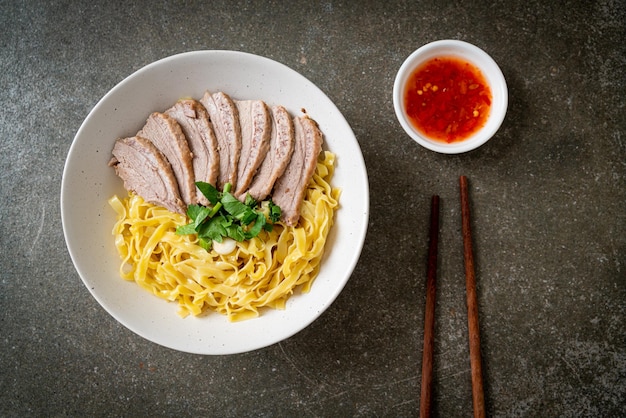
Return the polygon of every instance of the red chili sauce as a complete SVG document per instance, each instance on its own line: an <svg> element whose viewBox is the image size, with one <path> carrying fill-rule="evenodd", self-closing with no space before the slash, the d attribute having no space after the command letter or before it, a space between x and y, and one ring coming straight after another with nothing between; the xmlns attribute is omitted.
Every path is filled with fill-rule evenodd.
<svg viewBox="0 0 626 418"><path fill-rule="evenodd" d="M409 77L405 90L404 100L407 114L414 127L430 138L449 143L465 140L481 128L485 123L489 114L492 97L490 88L479 69L468 62L457 58L447 57L439 57L430 60L415 70Z"/></svg>

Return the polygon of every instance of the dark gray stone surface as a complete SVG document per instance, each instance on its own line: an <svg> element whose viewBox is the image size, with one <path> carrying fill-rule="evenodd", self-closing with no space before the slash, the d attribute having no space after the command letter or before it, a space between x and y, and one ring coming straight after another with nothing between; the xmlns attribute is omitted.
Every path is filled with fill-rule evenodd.
<svg viewBox="0 0 626 418"><path fill-rule="evenodd" d="M437 193L442 198L441 258L436 320L434 402L436 417L472 416L458 189L459 174L470 178L487 408L490 416L585 416L614 417L626 415L626 69L626 3L619 1L370 2L356 1L229 2L0 1L0 335L0 416L416 416L419 406L426 247L430 195ZM229 356L198 356L173 351L144 340L116 322L92 298L75 271L65 247L60 218L59 194L64 161L76 131L94 104L121 79L150 62L180 52L202 49L232 49L268 56L302 73L329 95L351 124L363 151L371 186L371 218L363 255L344 291L326 313L295 337L258 351ZM435 154L418 146L405 135L394 117L391 94L394 76L405 57L422 44L447 37L469 41L486 50L500 64L509 85L510 105L506 120L494 139L477 151L455 156Z"/></svg>

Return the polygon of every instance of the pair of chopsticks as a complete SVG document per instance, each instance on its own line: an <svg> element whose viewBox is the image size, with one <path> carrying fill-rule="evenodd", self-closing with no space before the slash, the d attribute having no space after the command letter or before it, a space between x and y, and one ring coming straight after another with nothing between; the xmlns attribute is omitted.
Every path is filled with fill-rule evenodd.
<svg viewBox="0 0 626 418"><path fill-rule="evenodd" d="M483 388L477 296L470 222L470 209L467 177L461 176L459 181L460 185L460 192L464 254L468 316L469 344L474 418L485 417L484 392ZM431 417L433 363L434 323L437 268L439 223L439 196L434 195L431 200L431 215L429 237L429 247L427 269L426 300L424 326L424 341L422 365L422 375L420 409L420 418Z"/></svg>

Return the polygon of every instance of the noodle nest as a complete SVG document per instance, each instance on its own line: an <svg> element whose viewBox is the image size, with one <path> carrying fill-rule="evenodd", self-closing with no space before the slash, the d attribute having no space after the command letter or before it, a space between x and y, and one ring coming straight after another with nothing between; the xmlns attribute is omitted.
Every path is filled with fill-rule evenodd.
<svg viewBox="0 0 626 418"><path fill-rule="evenodd" d="M309 291L318 272L328 234L333 223L334 211L338 208L339 190L331 187L330 183L334 170L335 154L323 150L318 160L315 172L308 186L302 206L300 220L296 226L287 226L280 222L275 224L271 232L263 231L255 238L237 243L234 251L226 255L221 255L212 250L208 251L199 246L196 235L176 235L176 228L189 222L187 217L146 202L140 196L130 193L122 199L114 195L108 202L118 214L113 230L116 248L122 260L119 271L123 279L136 282L140 286L160 298L178 303L180 317L197 316L213 311L227 316L230 321L239 321L259 316L261 307L284 309L287 301L297 288L304 293Z"/></svg>

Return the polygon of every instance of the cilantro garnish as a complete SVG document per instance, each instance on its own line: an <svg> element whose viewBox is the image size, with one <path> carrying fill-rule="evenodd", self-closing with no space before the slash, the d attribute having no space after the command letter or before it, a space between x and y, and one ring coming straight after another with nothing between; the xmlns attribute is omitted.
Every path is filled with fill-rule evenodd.
<svg viewBox="0 0 626 418"><path fill-rule="evenodd" d="M196 182L196 186L210 202L211 206L193 205L188 206L187 215L192 221L188 224L177 227L176 231L177 235L198 234L199 244L207 250L211 249L213 241L222 242L224 237L229 237L239 242L256 237L262 230L271 231L274 223L279 221L281 214L281 209L270 200L264 202L260 204L248 194L243 203L230 193L232 187L230 183L226 183L221 193L214 186L205 182Z"/></svg>

